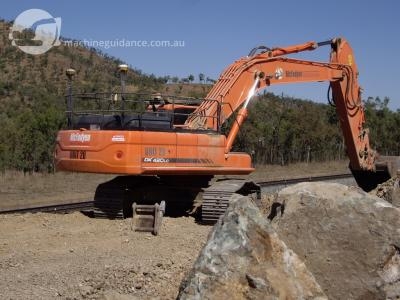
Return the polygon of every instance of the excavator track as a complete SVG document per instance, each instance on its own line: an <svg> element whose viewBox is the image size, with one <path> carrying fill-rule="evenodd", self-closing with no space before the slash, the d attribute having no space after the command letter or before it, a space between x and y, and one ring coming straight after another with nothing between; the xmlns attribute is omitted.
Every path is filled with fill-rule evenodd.
<svg viewBox="0 0 400 300"><path fill-rule="evenodd" d="M246 196L251 196L256 195L256 199L260 199L261 195L261 190L260 186L251 181L248 181L240 179L223 179L216 182L209 187L204 189L203 194L201 215L201 219L203 223L213 223L217 222L219 218L226 210L231 200L233 195L238 194Z"/></svg>
<svg viewBox="0 0 400 300"><path fill-rule="evenodd" d="M97 188L95 194L93 208L93 216L96 218L118 219L122 219L126 216L126 211L124 215L124 206L126 195L126 190L121 181L120 177L117 177L112 180L101 184Z"/></svg>
<svg viewBox="0 0 400 300"><path fill-rule="evenodd" d="M141 205L154 205L162 201L166 201L167 215L181 214L189 210L195 198L199 195L201 206L201 221L204 223L215 223L228 207L233 195L237 194L261 197L261 190L260 186L251 181L240 179L221 179L210 183L210 176L184 177L170 176L166 177L144 176L119 176L109 181L102 183L97 187L95 195L93 214L95 218L122 219L132 217L132 205L134 202ZM176 212L178 208L181 212Z"/></svg>
<svg viewBox="0 0 400 300"><path fill-rule="evenodd" d="M224 212L228 207L231 197L236 193L228 191L208 191L203 194L202 215L202 221L206 223L215 223Z"/></svg>

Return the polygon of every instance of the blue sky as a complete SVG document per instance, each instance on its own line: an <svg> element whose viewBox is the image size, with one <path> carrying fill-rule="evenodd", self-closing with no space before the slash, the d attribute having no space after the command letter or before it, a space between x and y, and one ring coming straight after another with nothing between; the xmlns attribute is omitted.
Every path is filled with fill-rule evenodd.
<svg viewBox="0 0 400 300"><path fill-rule="evenodd" d="M259 1L176 0L166 1L70 1L8 1L0 10L0 17L11 21L24 10L32 8L44 9L54 16L62 18L61 36L84 40L183 40L186 46L177 48L161 48L115 47L101 50L125 61L129 64L147 73L153 73L159 76L168 75L183 77L193 74L197 77L200 72L216 80L220 73L233 61L248 54L249 50L256 45L282 46L306 42L311 40L321 41L340 36L345 37L352 45L360 73L359 81L364 90L364 98L370 96L389 97L391 109L400 109L399 71L400 32L400 1L392 0L370 1L353 0L319 1L315 0ZM316 84L288 85L269 88L273 92L320 102L326 101L327 82ZM329 46L319 51L300 56L301 58L328 61Z"/></svg>

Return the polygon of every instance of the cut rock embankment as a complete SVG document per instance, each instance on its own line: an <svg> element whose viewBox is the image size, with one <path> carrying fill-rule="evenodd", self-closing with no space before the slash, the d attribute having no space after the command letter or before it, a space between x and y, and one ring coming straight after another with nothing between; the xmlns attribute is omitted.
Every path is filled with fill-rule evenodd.
<svg viewBox="0 0 400 300"><path fill-rule="evenodd" d="M315 182L301 183L281 190L271 203L269 211L265 214L246 198L238 196L216 225L187 278L181 284L179 299L215 299L221 296L236 299L398 299L400 292L400 210L384 200L364 192L358 188L332 183Z"/></svg>

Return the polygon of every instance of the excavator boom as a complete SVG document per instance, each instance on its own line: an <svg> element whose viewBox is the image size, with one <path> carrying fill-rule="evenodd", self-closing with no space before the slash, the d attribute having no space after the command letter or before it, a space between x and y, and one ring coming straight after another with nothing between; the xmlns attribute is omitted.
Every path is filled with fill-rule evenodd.
<svg viewBox="0 0 400 300"><path fill-rule="evenodd" d="M304 44L270 49L266 47L259 47L252 50L248 56L242 58L235 62L224 71L205 99L185 124L190 128L215 128L226 121L235 111L242 108L237 115L237 119L228 136L227 147L225 153L229 152L238 131L247 114L245 104L248 100L248 94L254 88L253 84L258 77L257 91L272 85L280 84L329 81L340 124L343 132L352 169L374 171L376 155L369 142L368 131L365 127L365 116L361 98L361 94L357 79L358 73L352 49L346 40L339 38L325 42L308 42ZM285 55L306 51L313 51L324 45L331 45L330 62L318 62L289 58ZM217 104L221 106L220 120L215 118L219 108ZM264 50L260 53L256 53L258 49Z"/></svg>

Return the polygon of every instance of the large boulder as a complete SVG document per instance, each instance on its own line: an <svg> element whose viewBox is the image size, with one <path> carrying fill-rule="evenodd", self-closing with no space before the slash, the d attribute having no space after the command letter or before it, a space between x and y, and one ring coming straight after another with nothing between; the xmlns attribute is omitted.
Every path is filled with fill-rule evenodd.
<svg viewBox="0 0 400 300"><path fill-rule="evenodd" d="M331 299L399 299L400 295L400 210L389 203L375 196L370 195L357 188L334 183L317 182L313 183L302 183L288 187L280 191L269 216L272 224L279 236L304 262L326 294Z"/></svg>
<svg viewBox="0 0 400 300"><path fill-rule="evenodd" d="M298 256L281 241L271 227L266 217L262 216L258 208L246 197L237 196L211 232L207 243L200 253L188 277L182 282L178 299L327 299L321 289Z"/></svg>

